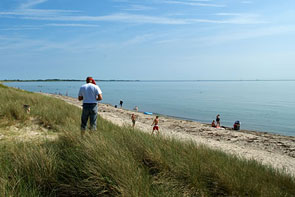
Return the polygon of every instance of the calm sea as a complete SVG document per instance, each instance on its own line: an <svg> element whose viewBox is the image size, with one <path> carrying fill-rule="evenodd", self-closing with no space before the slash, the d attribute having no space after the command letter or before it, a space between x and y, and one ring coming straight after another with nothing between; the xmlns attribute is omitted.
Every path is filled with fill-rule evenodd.
<svg viewBox="0 0 295 197"><path fill-rule="evenodd" d="M221 114L221 124L225 126L232 126L235 120L240 120L242 129L271 132L286 135L295 136L295 81L141 81L139 82L98 82L103 92L103 103L118 105L120 100L124 100L123 107L129 109L133 109L136 105L143 112L147 111L187 119L194 120L210 124L217 114ZM15 87L34 92L43 92L67 95L76 98L78 93L79 87L85 82L14 82L12 83L6 83L6 85Z"/></svg>

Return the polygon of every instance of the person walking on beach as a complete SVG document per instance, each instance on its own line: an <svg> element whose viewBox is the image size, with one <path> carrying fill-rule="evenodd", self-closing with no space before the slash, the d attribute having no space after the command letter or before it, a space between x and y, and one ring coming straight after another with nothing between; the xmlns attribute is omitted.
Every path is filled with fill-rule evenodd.
<svg viewBox="0 0 295 197"><path fill-rule="evenodd" d="M137 118L135 114L132 114L131 117L133 129L135 126L136 120Z"/></svg>
<svg viewBox="0 0 295 197"><path fill-rule="evenodd" d="M156 129L159 135L159 125L158 127L159 121L159 116L155 116L157 117L153 120L153 122L151 126L153 126L154 125L152 133L153 134Z"/></svg>
<svg viewBox="0 0 295 197"><path fill-rule="evenodd" d="M123 102L124 101L120 100L120 106L122 109Z"/></svg>
<svg viewBox="0 0 295 197"><path fill-rule="evenodd" d="M220 128L220 114L217 114L216 119L216 128Z"/></svg>
<svg viewBox="0 0 295 197"><path fill-rule="evenodd" d="M86 82L86 84L82 85L80 88L78 95L78 100L81 101L83 100L83 108L81 118L81 136L83 137L85 133L87 126L88 119L90 119L90 128L92 131L96 131L98 107L97 103L103 99L102 96L102 92L99 86L93 84L93 80L92 77L87 77Z"/></svg>

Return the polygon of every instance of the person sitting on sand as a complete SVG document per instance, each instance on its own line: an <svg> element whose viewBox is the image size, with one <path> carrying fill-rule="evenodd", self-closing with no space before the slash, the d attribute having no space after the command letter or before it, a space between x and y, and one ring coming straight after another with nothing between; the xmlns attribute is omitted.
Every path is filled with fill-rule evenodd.
<svg viewBox="0 0 295 197"><path fill-rule="evenodd" d="M236 130L240 130L240 123L241 125L240 121L237 120L237 122L236 120L233 126L233 129Z"/></svg>
<svg viewBox="0 0 295 197"><path fill-rule="evenodd" d="M132 114L131 117L133 129L135 127L136 119L137 119L136 115Z"/></svg>
<svg viewBox="0 0 295 197"><path fill-rule="evenodd" d="M155 116L157 117L153 120L153 122L151 126L153 126L154 125L152 133L153 134L156 129L159 135L159 125L158 127L159 120L159 116Z"/></svg>
<svg viewBox="0 0 295 197"><path fill-rule="evenodd" d="M216 127L215 120L213 120L211 124L212 127Z"/></svg>

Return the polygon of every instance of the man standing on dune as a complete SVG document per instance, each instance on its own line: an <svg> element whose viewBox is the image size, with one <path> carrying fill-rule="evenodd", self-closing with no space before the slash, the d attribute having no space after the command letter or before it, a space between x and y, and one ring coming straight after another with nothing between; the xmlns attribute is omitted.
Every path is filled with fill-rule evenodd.
<svg viewBox="0 0 295 197"><path fill-rule="evenodd" d="M86 82L86 84L82 85L79 91L78 97L79 101L83 100L83 109L81 119L81 136L83 137L85 133L87 126L88 119L90 118L90 128L93 132L94 131L96 130L96 126L98 109L98 104L97 106L98 101L102 100L102 92L100 88L97 85L93 84L93 80L94 81L92 77L87 77Z"/></svg>

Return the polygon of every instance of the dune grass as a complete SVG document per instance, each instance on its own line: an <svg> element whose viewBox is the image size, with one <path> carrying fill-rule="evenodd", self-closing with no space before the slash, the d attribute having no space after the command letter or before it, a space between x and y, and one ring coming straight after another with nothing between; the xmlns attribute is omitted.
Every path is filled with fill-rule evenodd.
<svg viewBox="0 0 295 197"><path fill-rule="evenodd" d="M26 142L0 140L0 196L295 196L295 179L268 167L263 166L254 161L247 161L191 143L185 143L170 139L165 139L159 136L152 136L128 127L119 127L99 117L98 124L98 131L87 135L84 139L80 139L80 118L81 110L62 101L37 94L11 88L0 85L0 97L3 98L0 105L0 128L4 130L13 124L30 125L32 117L41 126L47 128L60 136L54 141L50 140L39 143L34 141ZM27 114L23 108L24 103L31 105L31 113Z"/></svg>

